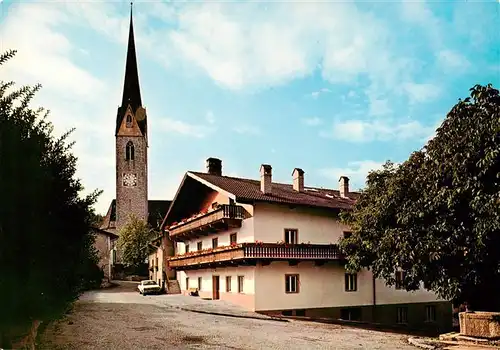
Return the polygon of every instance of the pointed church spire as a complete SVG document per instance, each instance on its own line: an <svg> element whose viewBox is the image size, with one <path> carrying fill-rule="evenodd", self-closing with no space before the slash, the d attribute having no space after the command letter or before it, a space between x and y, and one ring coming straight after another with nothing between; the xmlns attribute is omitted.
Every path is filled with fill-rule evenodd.
<svg viewBox="0 0 500 350"><path fill-rule="evenodd" d="M136 108L142 105L140 91L139 78L138 73L136 53L134 36L133 23L133 4L131 1L130 18L130 22L127 54L125 76L124 87L122 101L122 106L126 106L130 103L135 112Z"/></svg>
<svg viewBox="0 0 500 350"><path fill-rule="evenodd" d="M124 82L123 90L122 103L118 110L116 126L116 132L118 132L122 120L125 115L126 110L129 104L130 105L134 114L136 113L138 108L142 106L137 62L133 24L133 4L131 1L130 16L130 22L128 44L126 62ZM140 118L141 120L137 122L144 135L146 128L146 119Z"/></svg>

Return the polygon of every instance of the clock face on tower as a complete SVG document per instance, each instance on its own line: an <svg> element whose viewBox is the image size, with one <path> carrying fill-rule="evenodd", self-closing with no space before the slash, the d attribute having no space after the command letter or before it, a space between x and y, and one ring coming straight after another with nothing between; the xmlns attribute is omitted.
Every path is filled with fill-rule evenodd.
<svg viewBox="0 0 500 350"><path fill-rule="evenodd" d="M136 174L126 173L128 174L123 174L123 185L126 187L133 187L137 185L137 178Z"/></svg>

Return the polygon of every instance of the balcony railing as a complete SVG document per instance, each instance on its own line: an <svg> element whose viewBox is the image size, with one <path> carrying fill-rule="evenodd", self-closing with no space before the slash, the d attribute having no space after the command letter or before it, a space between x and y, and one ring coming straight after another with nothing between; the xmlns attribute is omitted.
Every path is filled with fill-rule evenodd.
<svg viewBox="0 0 500 350"><path fill-rule="evenodd" d="M342 258L337 245L326 245L300 244L292 245L261 243L242 243L237 245L226 247L221 247L200 251L191 252L169 258L169 267L178 269L215 264L223 265L226 263L234 263L239 261L256 260L264 260L268 261L279 260L312 260L319 261L338 260Z"/></svg>
<svg viewBox="0 0 500 350"><path fill-rule="evenodd" d="M330 259L334 260L339 258L339 251L337 245L288 245L290 246L267 244L257 244L253 245L244 246L244 258L271 259L297 259L306 260L310 259L315 260Z"/></svg>
<svg viewBox="0 0 500 350"><path fill-rule="evenodd" d="M245 212L243 207L236 205L228 205L224 204L219 206L218 208L207 213L188 219L185 221L171 226L168 230L170 236L188 236L193 234L198 235L204 232L216 232L230 228L241 227L241 222L245 217Z"/></svg>

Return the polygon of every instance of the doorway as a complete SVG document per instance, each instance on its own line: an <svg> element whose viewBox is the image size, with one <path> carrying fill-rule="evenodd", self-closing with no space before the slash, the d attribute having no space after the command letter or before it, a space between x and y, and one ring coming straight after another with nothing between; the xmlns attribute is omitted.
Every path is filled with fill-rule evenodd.
<svg viewBox="0 0 500 350"><path fill-rule="evenodd" d="M213 300L217 300L220 299L220 281L219 276L213 276L212 279L212 286L213 294L212 298Z"/></svg>

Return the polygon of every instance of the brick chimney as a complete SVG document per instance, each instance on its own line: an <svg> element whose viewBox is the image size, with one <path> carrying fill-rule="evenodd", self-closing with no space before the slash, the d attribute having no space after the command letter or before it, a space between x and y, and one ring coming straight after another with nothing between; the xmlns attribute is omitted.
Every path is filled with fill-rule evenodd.
<svg viewBox="0 0 500 350"><path fill-rule="evenodd" d="M303 170L299 168L295 168L293 171L292 175L293 179L293 189L298 192L303 192L304 190L304 172Z"/></svg>
<svg viewBox="0 0 500 350"><path fill-rule="evenodd" d="M208 174L222 176L222 162L220 159L214 158L211 157L206 160L206 164L207 172Z"/></svg>
<svg viewBox="0 0 500 350"><path fill-rule="evenodd" d="M265 194L270 194L272 191L272 168L271 166L266 164L262 164L260 170L261 179L260 182L261 188L261 192Z"/></svg>
<svg viewBox="0 0 500 350"><path fill-rule="evenodd" d="M343 198L347 198L349 194L349 178L345 176L341 176L339 180L339 186L340 196Z"/></svg>

